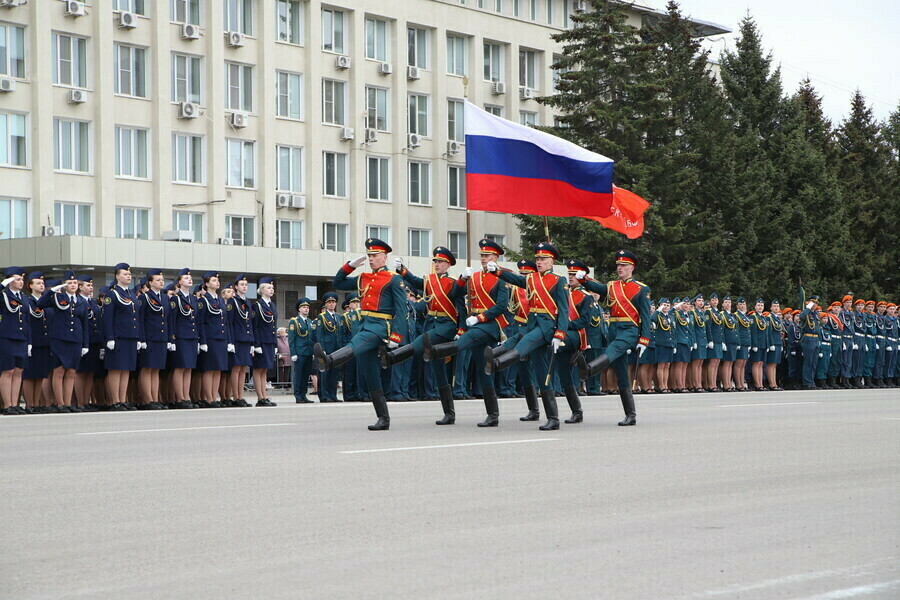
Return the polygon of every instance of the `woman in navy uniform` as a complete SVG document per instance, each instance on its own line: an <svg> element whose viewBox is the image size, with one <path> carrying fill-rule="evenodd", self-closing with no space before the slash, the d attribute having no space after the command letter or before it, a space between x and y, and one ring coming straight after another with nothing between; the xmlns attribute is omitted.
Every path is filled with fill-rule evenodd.
<svg viewBox="0 0 900 600"><path fill-rule="evenodd" d="M777 385L777 370L782 360L784 345L784 323L782 319L780 304L777 299L773 299L770 304L768 336L769 343L766 358L766 378L768 385L768 389L775 391L784 391Z"/></svg>
<svg viewBox="0 0 900 600"><path fill-rule="evenodd" d="M226 300L226 314L234 347L234 352L229 354L230 378L230 386L231 394L222 400L226 406L245 407L251 406L243 399L244 385L248 369L252 366L252 355L255 348L258 344L255 338L252 320L252 307L250 302L246 297L248 282L246 276L241 273L231 285L234 295Z"/></svg>
<svg viewBox="0 0 900 600"><path fill-rule="evenodd" d="M664 297L659 300L659 307L653 318L652 326L655 350L656 378L660 393L671 393L669 386L669 374L670 366L674 359L676 351L676 341L674 319L671 313L671 306L669 298Z"/></svg>
<svg viewBox="0 0 900 600"><path fill-rule="evenodd" d="M25 280L25 291L29 294L27 298L28 319L31 335L32 348L23 370L23 392L26 404L26 411L39 414L49 412L49 407L45 408L42 397L42 386L46 384L49 388L48 376L51 370L49 331L49 316L46 311L38 306L38 302L45 289L45 283L42 272L36 271L28 274ZM49 402L49 389L45 399Z"/></svg>
<svg viewBox="0 0 900 600"><path fill-rule="evenodd" d="M739 342L733 372L736 387L737 391L750 391L746 381L746 365L750 355L750 350L752 346L752 335L751 330L752 320L747 313L747 307L745 299L739 296L736 300L737 310L735 313Z"/></svg>
<svg viewBox="0 0 900 600"><path fill-rule="evenodd" d="M688 310L688 299L675 298L674 302L676 347L675 360L675 393L686 393L690 391L687 386L687 372L691 358L691 352L694 344L693 331L691 324L691 316Z"/></svg>
<svg viewBox="0 0 900 600"><path fill-rule="evenodd" d="M104 364L107 370L107 391L113 410L136 410L135 407L126 402L126 398L130 371L136 370L138 349L141 348L139 322L135 295L129 287L132 277L128 263L118 263L114 268L115 284L110 289L104 300L102 315L103 333L106 344Z"/></svg>
<svg viewBox="0 0 900 600"><path fill-rule="evenodd" d="M172 370L171 378L176 408L188 409L197 407L191 401L191 388L192 372L197 366L199 347L198 300L192 293L193 282L190 269L184 268L178 272L176 280L176 290L169 303L170 309L170 324L169 329L174 350L171 354L170 366Z"/></svg>
<svg viewBox="0 0 900 600"><path fill-rule="evenodd" d="M51 382L54 395L54 401L61 411L74 412L83 412L81 408L72 405L76 371L81 359L89 351L89 332L87 318L87 303L78 296L79 281L74 271L65 271L64 283L45 291L38 302L38 306L48 312L51 358L53 369Z"/></svg>
<svg viewBox="0 0 900 600"><path fill-rule="evenodd" d="M198 301L199 315L199 327L200 353L199 366L202 373L202 400L197 404L202 408L216 408L223 407L222 403L216 399L222 372L228 369L228 353L235 351L231 339L231 332L227 322L225 301L217 295L220 287L219 272L209 271L204 274L203 279L206 292Z"/></svg>
<svg viewBox="0 0 900 600"><path fill-rule="evenodd" d="M165 283L161 269L152 269L147 272L148 290L137 299L141 333L142 349L138 357L140 397L142 401L139 405L140 410L158 410L166 407L159 403L159 372L166 367L168 352L172 347L169 334L170 304L163 290Z"/></svg>
<svg viewBox="0 0 900 600"><path fill-rule="evenodd" d="M256 342L253 358L253 373L254 383L258 400L256 405L260 407L277 406L268 398L267 389L267 371L274 368L275 356L277 349L277 307L272 299L275 293L273 277L263 277L258 280L258 299L252 307L252 321L254 336Z"/></svg>
<svg viewBox="0 0 900 600"><path fill-rule="evenodd" d="M750 358L754 391L764 391L763 380L763 367L765 363L769 340L769 335L768 331L769 323L768 319L764 314L764 302L762 298L758 298L755 305L755 310L750 313L751 353Z"/></svg>
<svg viewBox="0 0 900 600"><path fill-rule="evenodd" d="M722 310L720 314L722 321L724 345L722 359L719 371L719 375L724 391L731 392L737 391L733 379L734 362L737 358L738 348L740 344L740 334L736 316L733 312L733 302L731 297L726 295L722 300Z"/></svg>
<svg viewBox="0 0 900 600"><path fill-rule="evenodd" d="M0 290L0 400L2 400L2 414L10 415L25 414L25 410L18 407L18 400L23 370L31 347L27 302L23 294L25 270L20 267L8 267L5 272L6 277L0 285L4 289Z"/></svg>
<svg viewBox="0 0 900 600"><path fill-rule="evenodd" d="M703 364L706 359L709 341L709 330L708 317L704 309L704 300L703 295L698 293L692 300L693 306L690 311L693 340L689 373L689 386L692 391L701 393L706 391L703 386Z"/></svg>
<svg viewBox="0 0 900 600"><path fill-rule="evenodd" d="M88 329L88 353L81 357L79 364L76 370L75 391L75 399L78 406L88 411L98 411L97 403L91 401L95 391L94 379L102 370L103 336L101 330L101 313L100 306L93 296L93 277L89 275L80 275L78 292L81 299L86 306Z"/></svg>
<svg viewBox="0 0 900 600"><path fill-rule="evenodd" d="M724 328L721 313L718 308L719 302L718 296L715 292L710 295L708 306L706 310L709 338L707 342L707 363L705 389L710 392L718 392L723 390L717 384L717 375L722 357L725 349Z"/></svg>

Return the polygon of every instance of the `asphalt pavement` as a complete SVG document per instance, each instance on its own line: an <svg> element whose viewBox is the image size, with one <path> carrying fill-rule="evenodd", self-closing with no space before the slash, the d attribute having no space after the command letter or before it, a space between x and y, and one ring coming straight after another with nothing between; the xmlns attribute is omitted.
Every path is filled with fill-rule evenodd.
<svg viewBox="0 0 900 600"><path fill-rule="evenodd" d="M584 398L586 422L547 433L517 419L527 411L522 399L500 400L501 427L477 429L484 411L480 400L457 402L457 425L438 428L439 402L391 403L391 431L367 432L374 417L371 405L352 403L205 410L0 417L1 495L5 505L0 526L0 598L415 598L516 598L779 599L900 598L900 389L849 391L637 396L638 427L616 427L622 415L618 397Z"/></svg>

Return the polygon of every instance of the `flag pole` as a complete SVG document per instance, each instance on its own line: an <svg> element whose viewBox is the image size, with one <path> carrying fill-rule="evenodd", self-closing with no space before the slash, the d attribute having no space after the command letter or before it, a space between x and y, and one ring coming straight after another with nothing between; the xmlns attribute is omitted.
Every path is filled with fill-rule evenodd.
<svg viewBox="0 0 900 600"><path fill-rule="evenodd" d="M543 217L544 232L545 238L547 243L550 243L550 236L549 231L548 220L547 216Z"/></svg>
<svg viewBox="0 0 900 600"><path fill-rule="evenodd" d="M466 247L467 267L471 267L472 261L471 257L473 244L472 245L471 226L471 211L466 207ZM464 88L464 98L467 102L468 98L467 88L468 90L469 79L467 75L462 76L462 81Z"/></svg>

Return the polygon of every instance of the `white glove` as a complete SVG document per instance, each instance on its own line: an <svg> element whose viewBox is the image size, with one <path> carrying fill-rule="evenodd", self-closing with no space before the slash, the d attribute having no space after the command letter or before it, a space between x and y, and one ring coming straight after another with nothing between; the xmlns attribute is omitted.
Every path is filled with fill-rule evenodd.
<svg viewBox="0 0 900 600"><path fill-rule="evenodd" d="M867 345L864 345L863 347L863 351L866 352L868 352L868 348Z"/></svg>
<svg viewBox="0 0 900 600"><path fill-rule="evenodd" d="M792 351L791 354L792 356L796 356L796 351Z"/></svg>
<svg viewBox="0 0 900 600"><path fill-rule="evenodd" d="M173 352L177 350L177 348L175 344L173 343L167 343L167 350L171 352Z"/></svg>
<svg viewBox="0 0 900 600"><path fill-rule="evenodd" d="M389 349L393 349L398 348L400 344L398 342L391 340L388 343L388 347Z"/></svg>
<svg viewBox="0 0 900 600"><path fill-rule="evenodd" d="M677 348L673 348L672 351L673 351L673 355L676 354L677 354Z"/></svg>
<svg viewBox="0 0 900 600"><path fill-rule="evenodd" d="M208 347L207 344L200 344L199 346L199 350L202 352L206 352L208 351Z"/></svg>
<svg viewBox="0 0 900 600"><path fill-rule="evenodd" d="M56 293L60 292L65 286L65 284L59 284L59 285L52 287L51 290L52 291Z"/></svg>
<svg viewBox="0 0 900 600"><path fill-rule="evenodd" d="M556 354L561 346L563 345L563 340L562 340L558 338L554 337L551 342L553 353Z"/></svg>
<svg viewBox="0 0 900 600"><path fill-rule="evenodd" d="M696 350L698 347L696 343L694 344L693 344L691 348L692 350Z"/></svg>
<svg viewBox="0 0 900 600"><path fill-rule="evenodd" d="M395 257L394 260L394 270L397 272L401 272L403 269L403 259L400 257Z"/></svg>
<svg viewBox="0 0 900 600"><path fill-rule="evenodd" d="M486 270L489 272L496 272L499 268L496 262L494 261L490 261L486 266Z"/></svg>
<svg viewBox="0 0 900 600"><path fill-rule="evenodd" d="M456 341L460 338L460 335L458 333L454 336L453 340Z"/></svg>
<svg viewBox="0 0 900 600"><path fill-rule="evenodd" d="M586 278L586 271L578 270L575 275L575 278L580 281Z"/></svg>
<svg viewBox="0 0 900 600"><path fill-rule="evenodd" d="M139 350L146 350L147 348L147 344L144 342L140 342Z"/></svg>
<svg viewBox="0 0 900 600"><path fill-rule="evenodd" d="M116 344L114 340L111 340L107 342L106 347L110 350L112 351L116 348L115 347Z"/></svg>
<svg viewBox="0 0 900 600"><path fill-rule="evenodd" d="M844 342L844 344L842 344L842 350L845 351L847 350L847 346Z"/></svg>
<svg viewBox="0 0 900 600"><path fill-rule="evenodd" d="M769 346L768 350L771 351L775 351L775 347L776 346L772 345L770 346Z"/></svg>
<svg viewBox="0 0 900 600"><path fill-rule="evenodd" d="M852 346L853 351L854 350L858 350L858 345L854 343Z"/></svg>
<svg viewBox="0 0 900 600"><path fill-rule="evenodd" d="M30 357L32 356L32 345L30 344L28 345L27 346L27 356Z"/></svg>
<svg viewBox="0 0 900 600"><path fill-rule="evenodd" d="M105 353L105 349L101 348L99 352L99 359L102 360L104 359Z"/></svg>
<svg viewBox="0 0 900 600"><path fill-rule="evenodd" d="M722 350L723 352L727 351L727 344L723 342L722 345Z"/></svg>
<svg viewBox="0 0 900 600"><path fill-rule="evenodd" d="M353 269L357 268L365 263L368 255L363 255L355 259L354 259L348 263Z"/></svg>
<svg viewBox="0 0 900 600"><path fill-rule="evenodd" d="M815 303L811 301L807 303L806 306L807 309L812 309L812 308L815 304Z"/></svg>
<svg viewBox="0 0 900 600"><path fill-rule="evenodd" d="M293 362L297 362L299 358L298 355L292 355L291 357L291 361Z"/></svg>
<svg viewBox="0 0 900 600"><path fill-rule="evenodd" d="M235 348L234 344L230 343L228 345L227 343L226 349L228 353L233 353L235 352Z"/></svg>
<svg viewBox="0 0 900 600"><path fill-rule="evenodd" d="M757 352L758 350L758 348L757 347L753 347L750 349L754 352Z"/></svg>
<svg viewBox="0 0 900 600"><path fill-rule="evenodd" d="M878 344L876 344L875 347L876 350L879 350L880 349L880 345Z"/></svg>
<svg viewBox="0 0 900 600"><path fill-rule="evenodd" d="M713 349L714 347L714 342L711 341L707 343L707 348L709 349Z"/></svg>
<svg viewBox="0 0 900 600"><path fill-rule="evenodd" d="M818 357L821 358L823 358L823 353L819 352L821 353L818 353Z"/></svg>
<svg viewBox="0 0 900 600"><path fill-rule="evenodd" d="M474 270L470 267L466 267L463 272L462 275L463 278L467 279L471 278L474 272Z"/></svg>
<svg viewBox="0 0 900 600"><path fill-rule="evenodd" d="M82 348L81 352L81 356L83 357L88 353L89 349L90 348Z"/></svg>
<svg viewBox="0 0 900 600"><path fill-rule="evenodd" d="M255 350L256 354L263 354L263 348L261 347L256 347Z"/></svg>
<svg viewBox="0 0 900 600"><path fill-rule="evenodd" d="M741 348L741 346L737 346L736 349L737 352L740 352Z"/></svg>
<svg viewBox="0 0 900 600"><path fill-rule="evenodd" d="M587 346L586 344L585 350L587 350L591 349L591 345L589 343Z"/></svg>
<svg viewBox="0 0 900 600"><path fill-rule="evenodd" d="M893 351L893 347L892 346L888 346L887 348L886 346L886 351L889 351L887 352Z"/></svg>
<svg viewBox="0 0 900 600"><path fill-rule="evenodd" d="M478 317L476 316L468 316L465 322L466 322L466 326L471 327L477 324L478 322Z"/></svg>
<svg viewBox="0 0 900 600"><path fill-rule="evenodd" d="M627 349L629 350L626 350L626 354L629 355L633 354L631 349Z"/></svg>
<svg viewBox="0 0 900 600"><path fill-rule="evenodd" d="M1 287L6 287L13 281L14 277L9 277L0 282Z"/></svg>
<svg viewBox="0 0 900 600"><path fill-rule="evenodd" d="M638 344L637 347L639 357L643 355L647 348L647 345L643 344Z"/></svg>

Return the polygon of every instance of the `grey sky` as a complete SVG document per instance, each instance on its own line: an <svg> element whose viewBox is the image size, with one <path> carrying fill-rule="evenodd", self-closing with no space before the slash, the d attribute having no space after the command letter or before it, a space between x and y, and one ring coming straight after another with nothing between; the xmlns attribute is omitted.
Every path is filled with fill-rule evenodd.
<svg viewBox="0 0 900 600"><path fill-rule="evenodd" d="M878 119L885 119L900 103L900 3L896 0L738 0L680 0L682 11L696 18L727 26L736 33L719 36L709 43L717 60L723 46L733 47L739 23L749 9L763 37L764 48L772 51L775 64L781 63L783 83L786 93L793 93L807 74L823 99L824 111L836 126L848 113L852 94L857 87L861 90ZM664 9L667 0L638 0L638 3Z"/></svg>

